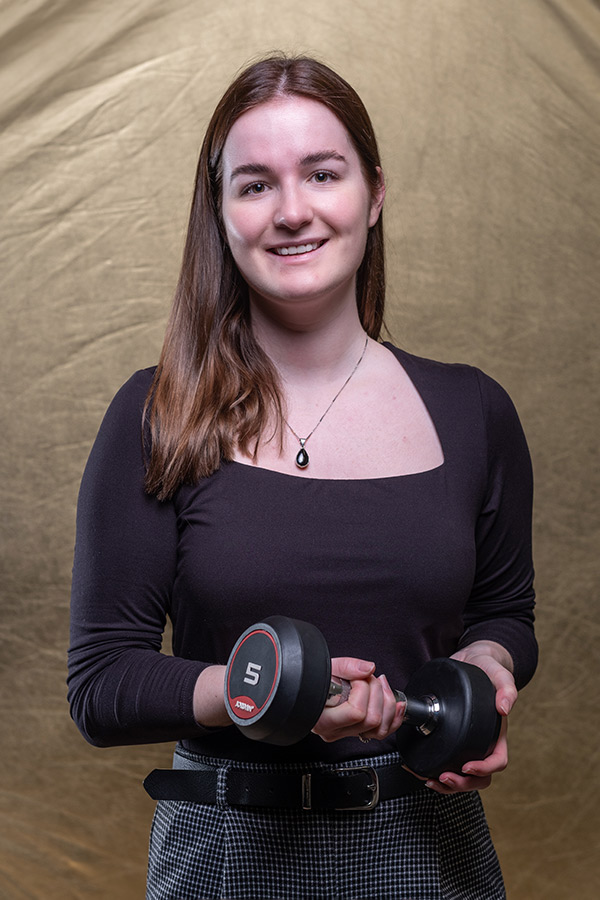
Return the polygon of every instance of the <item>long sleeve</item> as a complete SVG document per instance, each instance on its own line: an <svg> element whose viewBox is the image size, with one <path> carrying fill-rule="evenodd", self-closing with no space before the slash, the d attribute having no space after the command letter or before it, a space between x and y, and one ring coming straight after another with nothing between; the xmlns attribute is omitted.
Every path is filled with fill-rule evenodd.
<svg viewBox="0 0 600 900"><path fill-rule="evenodd" d="M532 503L533 487L531 463L525 438L514 405L504 390L493 380L476 370L479 382L487 452L487 490L476 524L476 570L473 588L466 608L465 623L466 629L461 641L461 646L483 639L494 640L506 647L514 659L516 687L522 687L531 679L537 663L537 645L533 631L534 603L532 548Z"/></svg>
<svg viewBox="0 0 600 900"><path fill-rule="evenodd" d="M162 503L144 493L144 469L141 430L143 404L152 376L151 369L136 373L116 395L103 420L84 472L79 496L72 587L68 693L72 716L86 740L98 746L167 741L200 735L204 731L193 719L192 699L195 682L205 665L191 660L173 658L160 652L176 569L177 521L172 502Z"/></svg>

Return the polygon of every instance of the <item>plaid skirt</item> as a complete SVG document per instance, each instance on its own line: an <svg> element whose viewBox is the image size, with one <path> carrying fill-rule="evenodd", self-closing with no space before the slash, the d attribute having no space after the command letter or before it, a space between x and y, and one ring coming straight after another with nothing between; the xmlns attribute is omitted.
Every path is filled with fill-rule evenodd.
<svg viewBox="0 0 600 900"><path fill-rule="evenodd" d="M151 830L146 900L369 900L506 900L503 880L478 792L442 796L426 788L401 797L381 802L375 809L365 812L314 811L244 808L177 801L158 801ZM232 762L201 757L177 748L173 768L237 768L254 771L302 772L317 767L297 764L279 766ZM357 761L353 764L377 766L400 761L397 753Z"/></svg>

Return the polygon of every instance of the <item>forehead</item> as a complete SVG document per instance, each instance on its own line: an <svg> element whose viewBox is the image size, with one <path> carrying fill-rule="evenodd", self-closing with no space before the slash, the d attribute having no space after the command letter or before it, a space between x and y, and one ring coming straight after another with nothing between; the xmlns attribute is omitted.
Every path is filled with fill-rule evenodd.
<svg viewBox="0 0 600 900"><path fill-rule="evenodd" d="M267 163L271 165L284 159L288 161L299 160L316 152L335 151L349 160L358 158L346 128L333 112L323 104L305 97L292 96L270 100L244 113L234 124L230 130L224 146L222 160L225 173L241 163Z"/></svg>

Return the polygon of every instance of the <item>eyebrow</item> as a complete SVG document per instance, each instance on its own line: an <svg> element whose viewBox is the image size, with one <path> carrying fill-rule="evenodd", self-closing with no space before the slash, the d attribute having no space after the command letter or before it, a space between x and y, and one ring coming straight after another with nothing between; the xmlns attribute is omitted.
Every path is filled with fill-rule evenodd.
<svg viewBox="0 0 600 900"><path fill-rule="evenodd" d="M334 150L325 150L314 153L307 154L298 161L301 167L318 164L332 160L344 163L347 162L346 157ZM233 170L229 179L232 181L239 175L267 175L271 173L271 168L265 164L255 163L248 163L237 166Z"/></svg>

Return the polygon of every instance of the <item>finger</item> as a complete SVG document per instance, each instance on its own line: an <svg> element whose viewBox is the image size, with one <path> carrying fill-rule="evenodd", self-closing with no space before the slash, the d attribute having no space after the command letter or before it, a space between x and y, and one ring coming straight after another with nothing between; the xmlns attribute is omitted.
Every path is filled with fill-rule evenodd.
<svg viewBox="0 0 600 900"><path fill-rule="evenodd" d="M426 786L439 793L444 794L486 789L491 783L493 774L504 770L508 763L507 720L503 718L499 739L493 751L485 760L468 762L463 766L461 774L450 772L443 772L438 779L430 779L426 780Z"/></svg>
<svg viewBox="0 0 600 900"><path fill-rule="evenodd" d="M504 717L509 715L518 697L518 693L514 683L513 684L500 687L497 691L496 696L496 707L498 712Z"/></svg>
<svg viewBox="0 0 600 900"><path fill-rule="evenodd" d="M379 730L378 739L382 740L390 734L396 731L401 725L405 710L406 703L398 703L385 675L381 675L378 679L381 685L384 704L383 706L382 719Z"/></svg>
<svg viewBox="0 0 600 900"><path fill-rule="evenodd" d="M383 703L383 693L381 687L376 677L372 676L367 680L356 680L352 682L352 686L348 700L344 703L327 711L320 718L314 730L327 741L337 740L343 737L360 736L364 739L371 739L376 737L381 723Z"/></svg>
<svg viewBox="0 0 600 900"><path fill-rule="evenodd" d="M382 723L384 711L384 696L381 681L377 678L373 677L368 682L369 690L369 694L366 712L360 731L363 737L379 739L380 731Z"/></svg>
<svg viewBox="0 0 600 900"><path fill-rule="evenodd" d="M508 764L508 748L507 735L508 723L506 719L503 719L498 741L491 754L484 760L468 761L462 768L463 774L484 777L504 770Z"/></svg>
<svg viewBox="0 0 600 900"><path fill-rule="evenodd" d="M363 679L355 679L351 684L350 693L347 700L334 707L325 707L316 723L313 727L312 731L320 736L324 741L329 742L337 740L342 737L359 733L367 711L369 696L369 688L368 681ZM348 670L341 666L339 670Z"/></svg>
<svg viewBox="0 0 600 900"><path fill-rule="evenodd" d="M367 678L353 679L348 700L336 707L327 707L312 730L328 742L351 736L360 736L364 739L374 739L381 740L398 729L404 716L405 704L398 702L384 675L375 678L372 674ZM332 659L332 673L339 677L341 671L350 671L348 664L352 665L357 661L349 658L336 658L334 668Z"/></svg>
<svg viewBox="0 0 600 900"><path fill-rule="evenodd" d="M373 676L366 680L360 679L353 680L347 701L334 708L336 715L334 719L337 726L338 730L362 728L368 711L370 696L370 681Z"/></svg>
<svg viewBox="0 0 600 900"><path fill-rule="evenodd" d="M381 714L376 697L373 691L373 684L377 682L373 675L367 680L353 680L348 700L337 708L339 712L336 722L337 728L337 738L360 735L364 738L374 738L374 731L379 725Z"/></svg>
<svg viewBox="0 0 600 900"><path fill-rule="evenodd" d="M487 674L496 689L496 707L499 713L503 716L507 716L512 709L517 699L518 695L513 676L507 669L498 663L494 663L488 667Z"/></svg>
<svg viewBox="0 0 600 900"><path fill-rule="evenodd" d="M455 653L452 658L475 665L482 669L487 675L496 689L496 707L499 713L504 716L508 715L516 702L518 694L511 669L497 659L486 649L477 649L477 642Z"/></svg>
<svg viewBox="0 0 600 900"><path fill-rule="evenodd" d="M453 773L443 773L438 780L430 779L425 782L425 786L441 794L447 794L472 791L478 791L486 789L491 784L492 776L479 777L471 776L466 777Z"/></svg>
<svg viewBox="0 0 600 900"><path fill-rule="evenodd" d="M381 689L382 705L381 719L377 735L377 739L382 740L390 733L396 712L395 698L388 683L386 676L382 674L377 679Z"/></svg>
<svg viewBox="0 0 600 900"><path fill-rule="evenodd" d="M371 739L382 740L396 731L400 726L404 716L406 704L397 700L384 674L369 682L372 692L369 709L363 726L360 732L361 737ZM376 724L374 714L379 714L379 724ZM381 706L379 700L381 696Z"/></svg>
<svg viewBox="0 0 600 900"><path fill-rule="evenodd" d="M512 673L499 663L492 660L486 668L486 672L496 690L496 696L495 701L498 712L503 716L508 716L517 699L518 694Z"/></svg>
<svg viewBox="0 0 600 900"><path fill-rule="evenodd" d="M375 663L361 659L348 657L334 658L331 661L331 670L333 676L343 678L349 681L360 679L368 679L373 673L375 669Z"/></svg>
<svg viewBox="0 0 600 900"><path fill-rule="evenodd" d="M332 742L346 736L357 735L360 731L362 722L364 717L360 712L354 712L347 702L336 708L326 708L314 726L312 731L319 736L326 742Z"/></svg>
<svg viewBox="0 0 600 900"><path fill-rule="evenodd" d="M391 725L390 732L394 732L398 730L403 723L406 712L406 701L397 701L394 695L395 707L395 713L394 718Z"/></svg>

